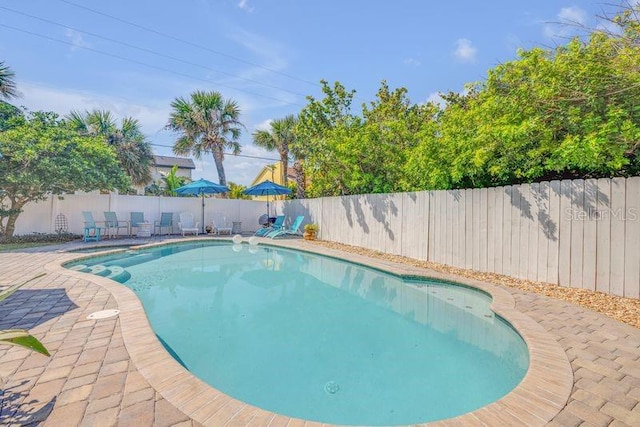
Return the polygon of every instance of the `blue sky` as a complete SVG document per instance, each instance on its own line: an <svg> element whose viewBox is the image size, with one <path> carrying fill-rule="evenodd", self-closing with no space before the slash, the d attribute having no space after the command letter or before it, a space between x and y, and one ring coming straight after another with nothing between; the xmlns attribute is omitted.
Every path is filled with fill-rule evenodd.
<svg viewBox="0 0 640 427"><path fill-rule="evenodd" d="M407 0L393 3L372 1L216 0L107 0L3 0L0 4L0 59L13 69L22 98L13 103L35 110L51 110L65 116L70 110L108 109L118 117L131 116L139 119L157 154L170 155L175 135L163 129L170 112L170 101L179 96L187 97L193 90L215 90L239 102L242 112L241 120L247 128L242 138L242 154L275 159L279 156L251 145L251 133L257 128L265 128L270 120L301 111L307 94L320 98L319 80L338 81L357 92L356 105L373 100L383 78L393 87L406 87L413 103L437 99L437 92L462 91L465 83L482 80L490 67L515 58L517 47L555 46L580 30L560 22L579 23L594 29L603 24L595 16L613 10L602 2L590 1L435 1ZM227 156L224 163L228 180L247 185L270 160ZM194 178L218 179L211 157L196 162Z"/></svg>

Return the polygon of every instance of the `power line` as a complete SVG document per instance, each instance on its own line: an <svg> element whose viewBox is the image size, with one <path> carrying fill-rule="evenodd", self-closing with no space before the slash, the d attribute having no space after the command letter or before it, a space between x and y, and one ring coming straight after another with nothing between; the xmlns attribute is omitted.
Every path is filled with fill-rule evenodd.
<svg viewBox="0 0 640 427"><path fill-rule="evenodd" d="M218 70L208 66L181 59L167 54L150 49L138 46L125 42L95 33L82 30L54 21L27 13L2 6L0 6L1 9L47 23L53 25L71 30L113 43L172 60L211 71L234 78L261 85L267 87L296 95L304 98L307 95L255 80L243 77L230 73Z"/></svg>
<svg viewBox="0 0 640 427"><path fill-rule="evenodd" d="M197 77L187 74L171 70L158 66L107 52L85 46L79 46L67 41L54 38L46 35L40 34L27 30L0 23L0 27L4 27L16 31L52 41L97 53L106 56L133 63L173 74L191 79L213 84L244 92L256 96L280 102L289 105L303 107L302 105L292 102L239 88L227 85L208 79Z"/></svg>
<svg viewBox="0 0 640 427"><path fill-rule="evenodd" d="M269 158L265 157L257 156L246 155L230 153L222 153L225 155L248 158L264 160L275 161L279 162L281 160L279 159ZM169 148L174 148L171 146L154 143L149 143L149 145L158 147Z"/></svg>
<svg viewBox="0 0 640 427"><path fill-rule="evenodd" d="M142 30L200 49L240 62L263 69L270 72L301 82L312 85L316 87L320 87L319 84L302 79L286 73L281 72L265 66L251 62L235 56L224 53L196 43L174 36L156 30L97 10L68 0L57 0L63 3L86 10L91 12Z"/></svg>

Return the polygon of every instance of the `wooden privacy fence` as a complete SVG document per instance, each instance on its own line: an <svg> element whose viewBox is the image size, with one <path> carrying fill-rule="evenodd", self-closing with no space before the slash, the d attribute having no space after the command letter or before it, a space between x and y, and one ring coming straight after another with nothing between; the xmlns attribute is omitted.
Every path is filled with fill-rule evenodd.
<svg viewBox="0 0 640 427"><path fill-rule="evenodd" d="M291 217L303 214L311 221L319 224L319 236L323 239L483 272L492 272L519 278L599 291L627 297L640 298L640 177L626 178L554 181L492 188L353 196L279 202L279 210Z"/></svg>

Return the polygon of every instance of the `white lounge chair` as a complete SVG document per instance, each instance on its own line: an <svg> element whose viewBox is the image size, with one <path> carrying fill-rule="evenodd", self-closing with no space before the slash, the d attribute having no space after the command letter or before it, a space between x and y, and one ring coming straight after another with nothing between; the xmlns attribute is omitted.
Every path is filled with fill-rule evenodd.
<svg viewBox="0 0 640 427"><path fill-rule="evenodd" d="M233 227L227 220L225 216L220 214L214 214L213 225L213 232L218 235L223 234L232 234Z"/></svg>
<svg viewBox="0 0 640 427"><path fill-rule="evenodd" d="M200 222L194 222L194 218L193 214L188 212L179 214L180 222L177 224L182 233L183 237L184 237L186 233L192 233L198 236L200 229Z"/></svg>

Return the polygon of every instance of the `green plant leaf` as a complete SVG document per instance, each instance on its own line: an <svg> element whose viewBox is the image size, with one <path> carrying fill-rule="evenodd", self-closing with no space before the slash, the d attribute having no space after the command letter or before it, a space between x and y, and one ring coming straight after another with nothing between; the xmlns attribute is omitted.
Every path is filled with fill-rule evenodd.
<svg viewBox="0 0 640 427"><path fill-rule="evenodd" d="M17 284L10 287L0 292L0 301L1 301L7 298L11 295L21 287L27 283L45 275L45 273L42 273L22 283Z"/></svg>
<svg viewBox="0 0 640 427"><path fill-rule="evenodd" d="M29 334L28 330L20 329L13 329L9 330L0 331L0 343L8 343L6 344L21 346L30 349L46 356L50 356L50 354L40 341L36 338Z"/></svg>

